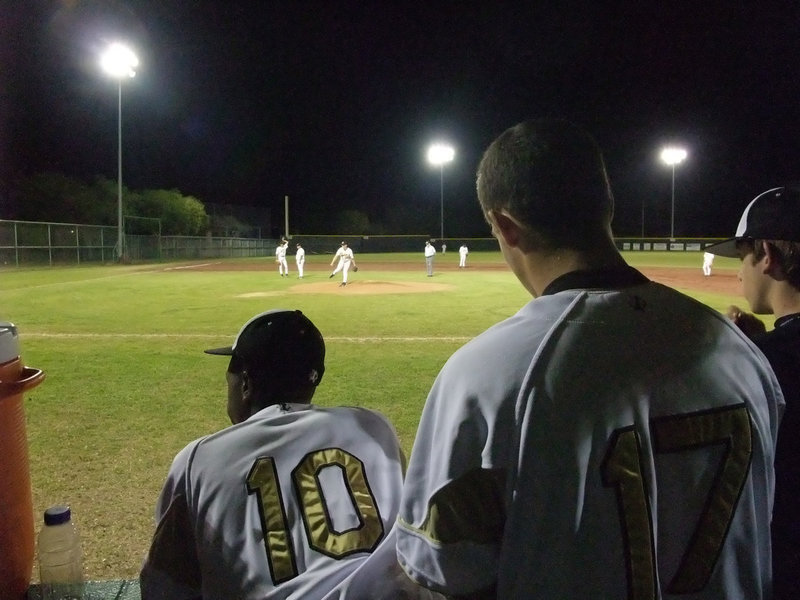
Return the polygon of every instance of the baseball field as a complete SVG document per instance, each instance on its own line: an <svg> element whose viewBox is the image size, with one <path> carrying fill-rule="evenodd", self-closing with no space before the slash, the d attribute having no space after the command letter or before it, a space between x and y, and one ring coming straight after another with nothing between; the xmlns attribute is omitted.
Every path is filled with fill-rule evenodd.
<svg viewBox="0 0 800 600"><path fill-rule="evenodd" d="M44 508L57 503L70 503L82 534L86 575L92 579L135 578L152 536L154 503L174 454L192 439L225 427L225 359L202 354L204 348L229 344L242 324L254 314L273 308L300 309L316 323L327 340L327 370L314 401L321 405L359 405L383 411L394 423L406 452L410 452L420 411L433 378L451 353L478 333L517 311L529 298L497 253L471 253L467 269L459 269L457 251L436 256L435 277L426 277L423 254L356 255L359 268L346 287L339 287L341 274L330 280L330 255L308 256L305 278L298 279L293 260L289 261L291 277L279 277L272 258L129 266L99 266L0 270L0 318L18 325L24 363L45 371L47 380L24 397L37 531ZM702 253L649 253L627 254L629 261L651 278L679 289L720 311L733 302L744 306L736 278L737 260L717 258L712 278L701 275Z"/></svg>

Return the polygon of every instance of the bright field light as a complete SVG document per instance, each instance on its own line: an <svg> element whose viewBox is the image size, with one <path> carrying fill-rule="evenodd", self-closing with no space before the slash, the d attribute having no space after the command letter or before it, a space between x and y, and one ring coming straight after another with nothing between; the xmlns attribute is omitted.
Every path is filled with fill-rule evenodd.
<svg viewBox="0 0 800 600"><path fill-rule="evenodd" d="M131 49L124 45L119 43L112 43L102 55L100 62L103 71L114 78L134 77L135 73L134 68L138 66L139 62L137 57Z"/></svg>
<svg viewBox="0 0 800 600"><path fill-rule="evenodd" d="M687 152L685 149L676 147L667 147L662 150L660 157L665 164L672 166L680 163L687 158Z"/></svg>
<svg viewBox="0 0 800 600"><path fill-rule="evenodd" d="M430 163L438 166L450 162L454 159L454 149L450 146L443 144L433 144L428 148L427 158Z"/></svg>

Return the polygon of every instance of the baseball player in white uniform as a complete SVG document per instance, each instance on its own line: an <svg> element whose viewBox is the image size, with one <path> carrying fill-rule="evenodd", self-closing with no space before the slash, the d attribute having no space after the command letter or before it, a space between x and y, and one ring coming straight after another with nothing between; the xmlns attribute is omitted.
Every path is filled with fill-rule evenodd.
<svg viewBox="0 0 800 600"><path fill-rule="evenodd" d="M703 273L705 277L711 276L712 272L712 267L715 256L713 253L708 252L704 252L703 257L703 262L702 267Z"/></svg>
<svg viewBox="0 0 800 600"><path fill-rule="evenodd" d="M424 253L426 264L426 268L427 276L432 278L433 274L433 265L434 259L436 252L435 247L428 241L426 241L424 249Z"/></svg>
<svg viewBox="0 0 800 600"><path fill-rule="evenodd" d="M276 261L279 266L279 272L280 276L289 276L288 265L286 258L286 254L288 246L288 241L282 240L276 248Z"/></svg>
<svg viewBox="0 0 800 600"><path fill-rule="evenodd" d="M346 286L348 281L348 272L351 266L356 266L353 251L349 248L347 243L343 241L335 254L333 259L331 262L331 267L338 260L335 268L328 277L331 278L335 276L340 270L342 273L342 282L340 283L340 287Z"/></svg>
<svg viewBox="0 0 800 600"><path fill-rule="evenodd" d="M296 246L296 263L298 271L298 277L303 278L304 274L305 252L301 244L297 243Z"/></svg>
<svg viewBox="0 0 800 600"><path fill-rule="evenodd" d="M716 255L740 259L740 267L737 275L743 294L755 314L771 314L776 318L769 332L764 323L754 315L734 306L728 307L727 314L753 341L768 359L781 387L786 403L786 409L781 420L775 459L775 495L772 517L772 557L773 591L775 600L800 598L800 520L797 513L797 502L800 495L800 367L800 218L800 188L790 185L770 189L756 196L744 209L733 237L707 248Z"/></svg>
<svg viewBox="0 0 800 600"><path fill-rule="evenodd" d="M462 244L459 249L459 268L466 268L466 259L469 252L466 244Z"/></svg>
<svg viewBox="0 0 800 600"><path fill-rule="evenodd" d="M399 561L411 579L447 595L483 598L561 600L569 598L648 599L690 597L696 600L770 597L770 521L774 481L772 467L782 396L765 358L726 317L672 289L650 281L625 263L615 246L610 229L613 201L601 153L590 136L567 121L544 119L523 123L504 132L486 151L478 169L478 199L508 264L534 298L513 316L492 327L456 352L447 362L432 387L422 415L407 472L396 534Z"/></svg>
<svg viewBox="0 0 800 600"><path fill-rule="evenodd" d="M295 599L312 600L324 597L361 564L389 533L397 513L404 460L393 426L380 414L364 408L314 406L309 402L324 373L325 344L315 325L299 311L275 310L258 315L243 325L233 345L205 352L231 356L227 373L229 417L234 425L188 444L174 459L156 507L157 528L140 577L142 599Z"/></svg>

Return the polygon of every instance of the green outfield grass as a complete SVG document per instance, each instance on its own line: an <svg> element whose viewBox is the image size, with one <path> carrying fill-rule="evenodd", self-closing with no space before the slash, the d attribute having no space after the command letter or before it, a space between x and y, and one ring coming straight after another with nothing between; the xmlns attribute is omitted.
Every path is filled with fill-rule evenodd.
<svg viewBox="0 0 800 600"><path fill-rule="evenodd" d="M444 270L426 279L420 253L402 255L357 255L361 270L352 281L431 282L449 286L444 292L394 294L298 293L298 286L325 282L336 288L336 280L328 280L329 257L310 256L305 280L278 278L271 259L264 259L264 271L197 272L168 265L112 266L0 270L0 319L13 321L19 328L24 362L46 372L46 382L26 395L25 404L37 530L43 509L54 503L70 503L82 532L87 576L95 580L136 577L152 534L154 505L171 459L188 441L226 426L225 405L225 359L202 354L204 348L230 343L241 324L256 313L272 308L301 308L319 327L328 343L327 370L314 402L323 405L361 405L382 411L394 422L405 450L410 451L421 408L435 375L453 351L487 327L515 313L529 298L496 253L470 253L468 270ZM699 266L698 253L640 253L626 255L635 266ZM420 270L374 270L371 264L418 261ZM720 310L742 298L707 295L699 299ZM458 264L456 251L437 257L437 265ZM737 262L719 259L714 269L737 269Z"/></svg>
<svg viewBox="0 0 800 600"><path fill-rule="evenodd" d="M645 267L649 266L658 267L683 267L700 269L702 262L702 252L628 252L623 254L630 265L637 267ZM722 257L716 257L713 264L714 270L718 269L732 271L738 270L740 261L738 259Z"/></svg>

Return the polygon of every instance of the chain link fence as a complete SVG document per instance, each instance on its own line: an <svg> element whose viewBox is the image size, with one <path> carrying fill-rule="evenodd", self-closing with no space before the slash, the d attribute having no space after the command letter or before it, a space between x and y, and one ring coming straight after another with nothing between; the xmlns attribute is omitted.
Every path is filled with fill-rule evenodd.
<svg viewBox="0 0 800 600"><path fill-rule="evenodd" d="M0 220L0 266L71 265L89 263L117 263L117 247L118 229L114 226ZM143 227L131 228L126 222L126 232L123 239L123 261L128 262L148 262L226 258L273 257L278 240L270 238L195 236L167 236L158 234L160 227L153 227L153 233L142 233ZM295 235L290 236L292 244L301 243L309 254L332 254L338 249L341 241L346 241L356 253L422 252L426 241L432 241L440 252L442 243L455 252L462 243L466 243L471 251L498 251L497 241L492 238L450 238L443 240L434 239L427 235L380 235L376 236L338 235Z"/></svg>
<svg viewBox="0 0 800 600"><path fill-rule="evenodd" d="M90 263L108 263L117 261L117 243L118 231L115 226L0 220L0 266L66 265ZM124 260L134 262L170 260L249 257L271 256L278 241L272 239L199 236L185 236L137 235L125 234L124 239Z"/></svg>

